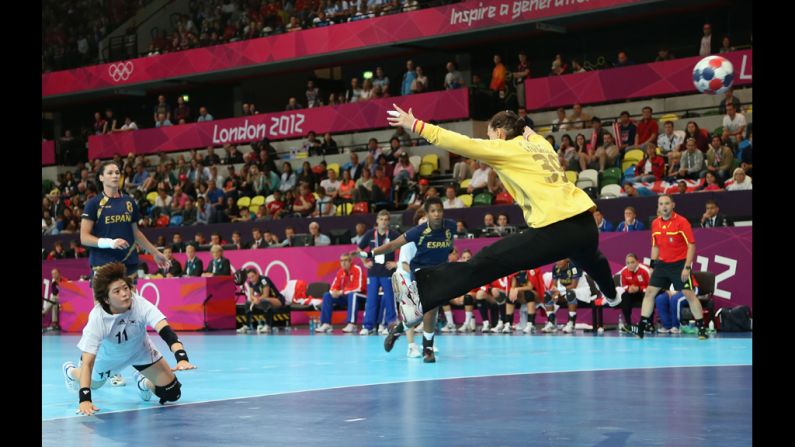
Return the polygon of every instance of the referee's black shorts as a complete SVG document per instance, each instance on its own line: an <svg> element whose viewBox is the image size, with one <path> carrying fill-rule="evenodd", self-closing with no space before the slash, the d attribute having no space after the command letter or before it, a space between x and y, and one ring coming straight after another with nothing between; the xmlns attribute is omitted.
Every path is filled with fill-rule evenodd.
<svg viewBox="0 0 795 447"><path fill-rule="evenodd" d="M652 286L667 290L672 283L676 291L687 290L694 290L692 273L688 276L687 281L683 282L681 278L681 274L685 266L685 259L679 261L668 263L657 261L655 265L649 283Z"/></svg>

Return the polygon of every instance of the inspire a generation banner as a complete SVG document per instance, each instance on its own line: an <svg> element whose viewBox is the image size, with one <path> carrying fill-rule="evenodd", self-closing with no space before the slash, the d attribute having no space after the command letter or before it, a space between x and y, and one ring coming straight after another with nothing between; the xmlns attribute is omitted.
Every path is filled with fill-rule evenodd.
<svg viewBox="0 0 795 447"><path fill-rule="evenodd" d="M606 10L659 0L509 0L487 1L477 0L450 5L289 33L178 52L42 74L42 97L46 97L121 87L226 70L236 69L301 58L307 58L367 48L413 42L439 36L485 29L493 27Z"/></svg>

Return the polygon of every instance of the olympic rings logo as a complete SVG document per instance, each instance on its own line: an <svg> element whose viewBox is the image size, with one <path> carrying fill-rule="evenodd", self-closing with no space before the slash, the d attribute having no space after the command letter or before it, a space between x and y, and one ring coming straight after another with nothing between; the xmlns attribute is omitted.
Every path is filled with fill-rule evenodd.
<svg viewBox="0 0 795 447"><path fill-rule="evenodd" d="M142 297L143 297L143 293L146 289L150 287L154 289L156 296L155 302L154 304L157 308L159 305L160 297L160 293L159 289L156 284L152 282L150 282L143 284L139 289L138 294Z"/></svg>
<svg viewBox="0 0 795 447"><path fill-rule="evenodd" d="M286 282L290 282L290 273L289 269L286 264L281 261L276 260L269 263L265 270L264 275L267 276L273 267L278 267L282 268L285 274L286 278ZM241 266L241 269L245 269L250 267L254 267L257 272L262 276L263 272L259 264L253 261L249 261Z"/></svg>
<svg viewBox="0 0 795 447"><path fill-rule="evenodd" d="M126 80L130 77L134 70L134 64L129 61L127 62L120 62L117 64L111 64L108 69L108 73L110 77L115 81L113 82L118 82L122 80Z"/></svg>

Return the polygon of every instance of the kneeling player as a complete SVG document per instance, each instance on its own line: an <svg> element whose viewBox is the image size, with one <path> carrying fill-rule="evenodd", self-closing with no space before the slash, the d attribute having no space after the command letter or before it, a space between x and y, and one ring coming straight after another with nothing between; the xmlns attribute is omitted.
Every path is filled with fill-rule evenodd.
<svg viewBox="0 0 795 447"><path fill-rule="evenodd" d="M90 314L78 347L83 353L78 367L71 362L65 362L62 368L67 388L79 394L79 414L90 415L100 410L92 403L91 390L100 388L111 377L131 365L137 370L135 376L141 398L147 402L153 393L158 397L161 404L177 401L181 395L181 385L173 371L194 369L182 345L159 309L133 291L131 281L126 275L125 265L115 262L103 266L95 271L93 282L94 297L97 303ZM146 326L154 327L176 356L177 366L172 370L146 334Z"/></svg>

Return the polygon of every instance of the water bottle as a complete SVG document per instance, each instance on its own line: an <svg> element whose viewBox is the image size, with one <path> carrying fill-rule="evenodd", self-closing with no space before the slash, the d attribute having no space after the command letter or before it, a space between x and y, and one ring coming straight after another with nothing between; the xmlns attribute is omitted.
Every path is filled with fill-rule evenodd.
<svg viewBox="0 0 795 447"><path fill-rule="evenodd" d="M619 313L618 320L618 331L621 332L623 327L624 327L625 323L623 319L623 313Z"/></svg>
<svg viewBox="0 0 795 447"><path fill-rule="evenodd" d="M710 320L708 327L708 332L711 333L715 333L715 328L714 321L712 320Z"/></svg>
<svg viewBox="0 0 795 447"><path fill-rule="evenodd" d="M313 317L309 322L309 327L310 335L314 335L316 326L315 325L315 320Z"/></svg>

